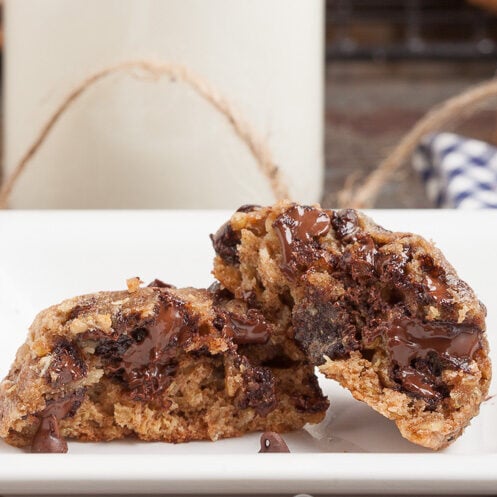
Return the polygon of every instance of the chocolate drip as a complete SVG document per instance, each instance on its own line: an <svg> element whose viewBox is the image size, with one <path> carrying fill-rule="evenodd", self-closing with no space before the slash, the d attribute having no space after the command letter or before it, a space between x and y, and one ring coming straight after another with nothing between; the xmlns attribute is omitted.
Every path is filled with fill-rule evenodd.
<svg viewBox="0 0 497 497"><path fill-rule="evenodd" d="M101 357L107 376L123 384L130 392L130 399L147 402L152 400L169 387L177 370L179 347L185 345L198 331L197 317L190 312L182 300L163 291L161 295L161 303L155 318L146 322L139 316L133 316L130 321L126 315L123 321L123 335L101 338L98 345L95 349L95 355Z"/></svg>
<svg viewBox="0 0 497 497"><path fill-rule="evenodd" d="M439 391L435 386L436 375L429 372L416 370L416 362L423 361L428 361L434 357L438 357L442 360L456 367L464 367L481 347L479 330L472 325L447 322L435 322L425 323L412 318L403 317L394 320L387 331L387 343L392 361L399 369L396 375L405 389L418 396L436 399L442 397Z"/></svg>
<svg viewBox="0 0 497 497"><path fill-rule="evenodd" d="M33 439L31 450L32 453L67 453L68 449L67 442L61 437L57 418L53 415L41 418L40 425Z"/></svg>
<svg viewBox="0 0 497 497"><path fill-rule="evenodd" d="M68 449L66 441L61 437L59 428L58 421L67 417L73 416L83 401L85 389L79 389L60 399L49 400L45 409L37 415L40 419L39 427L32 441L31 451L35 453L66 453Z"/></svg>
<svg viewBox="0 0 497 497"><path fill-rule="evenodd" d="M328 234L330 227L330 218L326 213L318 209L308 206L295 205L291 207L279 216L272 225L275 230L279 240L282 252L282 258L281 269L289 276L294 270L295 260L301 258L312 258L313 254L309 254L309 250L316 252L317 246L305 247L319 237Z"/></svg>
<svg viewBox="0 0 497 497"><path fill-rule="evenodd" d="M269 326L260 313L254 309L249 309L245 316L239 315L232 313L228 313L226 327L228 328L228 332L233 335L233 341L238 344L263 344L267 342L270 336L270 330Z"/></svg>
<svg viewBox="0 0 497 497"><path fill-rule="evenodd" d="M272 432L265 432L261 435L260 442L261 447L259 453L291 453L286 443L282 437L278 433Z"/></svg>

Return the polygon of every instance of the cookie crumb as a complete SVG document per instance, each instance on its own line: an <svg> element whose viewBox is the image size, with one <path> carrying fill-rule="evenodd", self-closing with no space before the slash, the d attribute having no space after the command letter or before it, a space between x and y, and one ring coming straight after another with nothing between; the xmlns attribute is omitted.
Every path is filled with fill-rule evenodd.
<svg viewBox="0 0 497 497"><path fill-rule="evenodd" d="M126 280L127 288L129 293L135 293L143 282L139 277L134 277Z"/></svg>

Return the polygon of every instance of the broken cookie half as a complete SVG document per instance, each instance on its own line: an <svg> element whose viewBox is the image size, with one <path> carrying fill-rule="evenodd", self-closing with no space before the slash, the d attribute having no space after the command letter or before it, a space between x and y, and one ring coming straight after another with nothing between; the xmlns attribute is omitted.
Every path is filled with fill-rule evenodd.
<svg viewBox="0 0 497 497"><path fill-rule="evenodd" d="M13 446L31 446L33 452L67 452L66 438L89 441L111 440L131 436L144 440L175 442L231 437L252 431L287 431L322 420L328 405L317 383L313 367L279 324L267 321L260 312L228 294L217 290L175 289L156 280L151 286L143 288L131 284L129 291L99 293L73 298L40 313L32 325L26 342L19 350L9 373L0 386L0 436Z"/></svg>
<svg viewBox="0 0 497 497"><path fill-rule="evenodd" d="M366 216L354 210L325 210L317 206L306 206L283 202L272 207L242 206L212 238L216 254L214 274L224 287L252 305L259 305L267 317L274 320L289 314L294 337L310 359L328 377L337 380L358 399L364 401L383 415L395 421L403 436L413 442L434 449L443 448L460 435L487 395L491 372L485 328L485 308L436 247L421 237L410 233L396 233L383 229Z"/></svg>

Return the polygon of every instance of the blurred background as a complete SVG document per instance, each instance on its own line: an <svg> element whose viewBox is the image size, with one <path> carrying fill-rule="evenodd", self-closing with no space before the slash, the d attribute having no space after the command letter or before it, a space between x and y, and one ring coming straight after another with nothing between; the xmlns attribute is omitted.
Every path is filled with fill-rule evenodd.
<svg viewBox="0 0 497 497"><path fill-rule="evenodd" d="M326 10L326 165L324 203L334 205L346 178L354 171L363 176L376 167L389 151L431 107L475 84L495 76L497 56L497 1L488 0L344 0L328 0ZM377 202L377 207L432 207L433 203L426 196L424 186L412 167L404 167L384 188ZM483 110L458 128L458 133L493 143L497 140L497 116L493 110Z"/></svg>
<svg viewBox="0 0 497 497"><path fill-rule="evenodd" d="M7 178L53 112L71 89L94 71L131 58L172 61L189 67L231 103L270 150L294 199L306 202L320 201L326 206L337 206L338 194L351 177L360 181L373 170L407 131L433 106L475 84L494 77L497 59L497 0L235 0L71 0L4 0L2 7L2 178ZM11 208L232 208L244 203L271 203L274 198L266 178L261 173L244 143L235 135L228 121L186 86L173 81L152 81L134 77L127 72L97 83L69 107L23 172L8 201ZM382 187L376 207L434 207L419 174L407 163ZM494 144L497 140L497 113L484 109L457 129L461 135Z"/></svg>

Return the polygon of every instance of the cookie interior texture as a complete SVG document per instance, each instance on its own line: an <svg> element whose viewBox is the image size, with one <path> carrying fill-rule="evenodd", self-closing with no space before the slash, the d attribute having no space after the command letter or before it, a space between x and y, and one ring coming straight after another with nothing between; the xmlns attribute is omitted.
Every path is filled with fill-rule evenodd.
<svg viewBox="0 0 497 497"><path fill-rule="evenodd" d="M177 442L238 436L248 431L265 430L280 432L301 428L305 423L320 422L328 406L317 383L313 367L281 326L265 319L259 311L248 308L244 302L234 300L228 292L173 288L156 281L152 287L138 288L131 292L103 292L75 298L41 312L32 325L26 342L19 350L11 370L0 386L0 436L14 446L31 446L34 452L63 452L67 450L65 438L92 441L111 440L131 436L144 440Z"/></svg>
<svg viewBox="0 0 497 497"><path fill-rule="evenodd" d="M242 206L212 238L216 254L214 274L223 286L240 298L260 307L269 318L276 320L289 314L294 337L309 357L325 375L338 381L358 399L366 402L380 413L395 421L403 436L413 442L434 449L443 448L460 435L487 395L491 373L485 329L485 308L436 247L421 237L410 233L395 233L384 229L356 210L325 210L317 206L305 206L283 202L272 207Z"/></svg>

